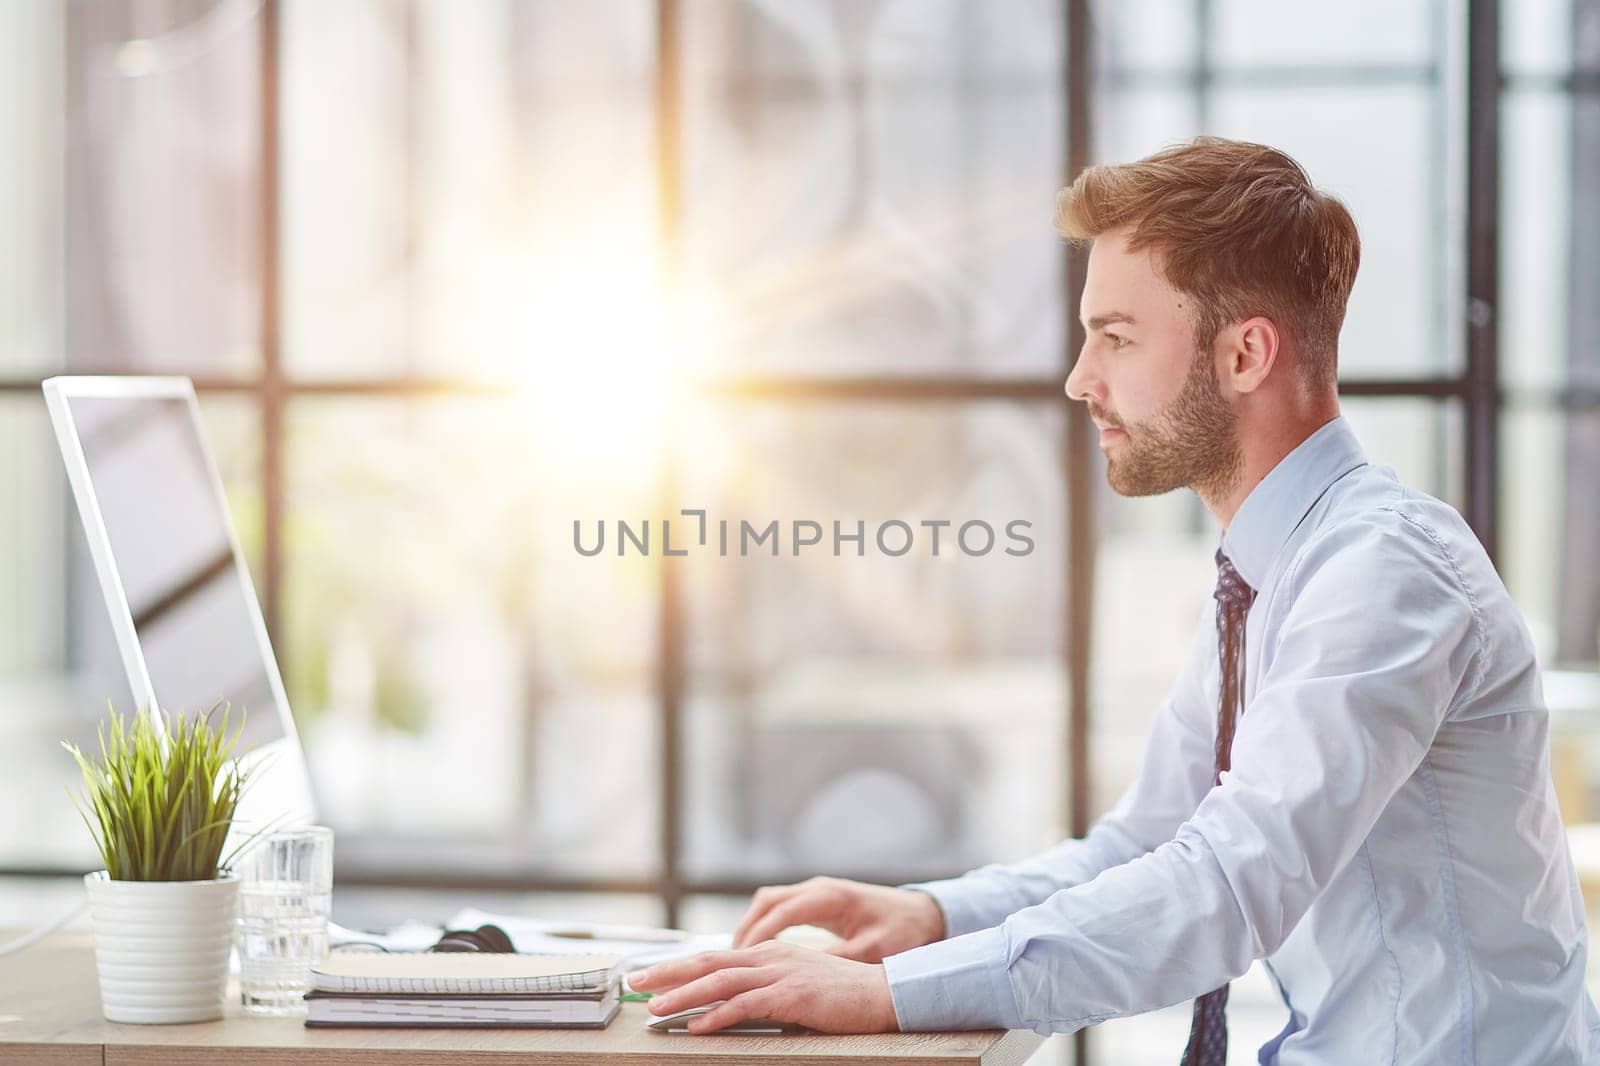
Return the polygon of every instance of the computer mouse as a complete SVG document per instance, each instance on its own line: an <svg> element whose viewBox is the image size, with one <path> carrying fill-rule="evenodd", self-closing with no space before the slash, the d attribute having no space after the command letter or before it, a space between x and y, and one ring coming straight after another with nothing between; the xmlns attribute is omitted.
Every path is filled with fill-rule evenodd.
<svg viewBox="0 0 1600 1066"><path fill-rule="evenodd" d="M697 1006L647 1021L646 1028L660 1032L688 1032L687 1026L691 1020L704 1014L722 1004L718 1002ZM796 1024L765 1019L747 1019L722 1028L709 1036L719 1033L769 1034L802 1032L808 1031L804 1027Z"/></svg>

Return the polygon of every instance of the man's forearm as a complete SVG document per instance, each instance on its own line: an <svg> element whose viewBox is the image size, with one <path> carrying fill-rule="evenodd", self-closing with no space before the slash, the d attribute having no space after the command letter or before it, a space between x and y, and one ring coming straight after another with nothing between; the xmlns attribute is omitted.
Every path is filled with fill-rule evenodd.
<svg viewBox="0 0 1600 1066"><path fill-rule="evenodd" d="M900 886L927 894L937 904L944 921L944 938L954 937L997 926L1010 914L1044 901L1058 890L1091 880L1101 872L1129 861L1148 850L1125 833L1116 819L1107 817L1085 838L1067 840L1042 853L1016 863L987 865L956 878L909 884Z"/></svg>
<svg viewBox="0 0 1600 1066"><path fill-rule="evenodd" d="M1209 649L1197 640L1185 669L1154 719L1139 775L1112 809L1082 839L1067 839L1043 852L1016 863L987 865L956 878L905 885L928 893L938 902L946 921L946 937L954 937L997 926L1009 915L1047 900L1058 890L1090 882L1102 873L1136 859L1173 837L1212 785L1213 734L1209 730L1211 714L1196 681Z"/></svg>

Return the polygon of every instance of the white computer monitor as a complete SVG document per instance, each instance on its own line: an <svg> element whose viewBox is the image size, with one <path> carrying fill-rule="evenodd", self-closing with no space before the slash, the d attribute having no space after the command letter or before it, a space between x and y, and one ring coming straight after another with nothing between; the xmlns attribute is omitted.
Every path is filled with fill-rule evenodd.
<svg viewBox="0 0 1600 1066"><path fill-rule="evenodd" d="M314 821L315 807L309 776L281 678L216 467L204 435L193 384L185 377L69 376L45 380L43 390L121 658L132 691L141 708L158 706L171 713L201 713L222 699L246 716L236 756L253 777L239 808L229 847L265 824Z"/></svg>

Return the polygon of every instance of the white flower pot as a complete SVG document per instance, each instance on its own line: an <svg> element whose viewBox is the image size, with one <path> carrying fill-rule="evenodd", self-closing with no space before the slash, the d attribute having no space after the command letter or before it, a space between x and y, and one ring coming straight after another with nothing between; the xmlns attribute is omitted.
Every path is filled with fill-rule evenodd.
<svg viewBox="0 0 1600 1066"><path fill-rule="evenodd" d="M239 884L234 876L208 881L170 882L115 881L103 870L84 877L89 901L103 1014L110 1022L165 1023L204 1021L222 1017Z"/></svg>

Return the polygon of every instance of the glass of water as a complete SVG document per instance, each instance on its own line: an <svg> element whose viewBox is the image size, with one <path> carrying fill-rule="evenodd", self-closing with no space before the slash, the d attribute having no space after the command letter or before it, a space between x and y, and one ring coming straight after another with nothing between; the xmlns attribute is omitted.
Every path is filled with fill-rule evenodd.
<svg viewBox="0 0 1600 1066"><path fill-rule="evenodd" d="M241 999L246 1013L265 1015L304 1015L307 1009L303 997L311 989L310 968L327 957L329 946L327 929L331 905L333 833L328 827L301 826L270 833L243 855L236 869L240 877L238 928Z"/></svg>

